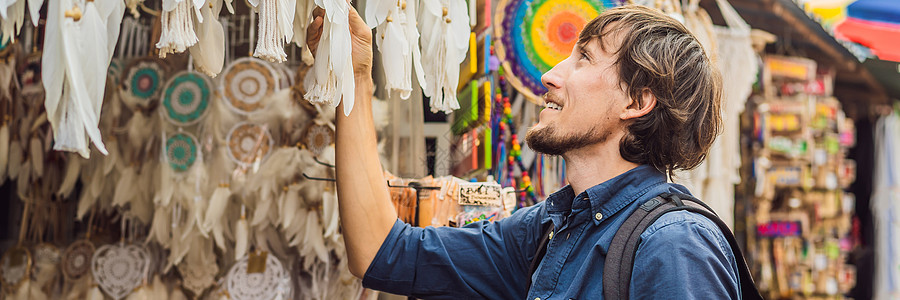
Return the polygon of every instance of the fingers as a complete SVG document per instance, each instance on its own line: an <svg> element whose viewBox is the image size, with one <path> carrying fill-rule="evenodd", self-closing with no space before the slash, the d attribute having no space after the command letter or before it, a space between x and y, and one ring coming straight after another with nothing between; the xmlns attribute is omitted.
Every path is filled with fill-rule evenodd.
<svg viewBox="0 0 900 300"><path fill-rule="evenodd" d="M324 16L325 10L317 6L313 12L313 19L312 23L308 26L307 31L307 45L314 57L316 54L317 49L323 30Z"/></svg>
<svg viewBox="0 0 900 300"><path fill-rule="evenodd" d="M350 8L349 15L350 29L353 34L362 37L366 37L371 35L371 30L365 22L360 16L355 8L351 6Z"/></svg>

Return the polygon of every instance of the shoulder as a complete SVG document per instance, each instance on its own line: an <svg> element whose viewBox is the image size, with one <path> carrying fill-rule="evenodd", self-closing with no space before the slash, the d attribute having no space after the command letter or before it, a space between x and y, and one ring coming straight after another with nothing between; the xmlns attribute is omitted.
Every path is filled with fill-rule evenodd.
<svg viewBox="0 0 900 300"><path fill-rule="evenodd" d="M724 235L715 222L700 214L687 211L674 211L661 216L641 234L642 244L649 243L661 243L665 244L678 243L686 244L686 246L699 246L709 251L725 256L730 262L734 261L733 253L731 248Z"/></svg>

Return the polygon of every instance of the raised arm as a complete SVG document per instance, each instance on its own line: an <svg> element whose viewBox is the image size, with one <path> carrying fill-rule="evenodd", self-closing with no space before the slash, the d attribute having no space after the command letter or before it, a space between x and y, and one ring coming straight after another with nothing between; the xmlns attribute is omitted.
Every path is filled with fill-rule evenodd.
<svg viewBox="0 0 900 300"><path fill-rule="evenodd" d="M392 203L377 151L377 139L374 127L371 102L374 87L371 75L372 57L372 38L371 31L355 10L351 6L349 19L351 32L353 65L355 81L355 103L349 116L343 115L343 100L337 109L336 118L336 166L337 188L342 231L348 254L350 271L356 276L362 278L397 219L397 215ZM307 41L314 55L322 32L324 11L318 8L314 12L315 19L309 27Z"/></svg>

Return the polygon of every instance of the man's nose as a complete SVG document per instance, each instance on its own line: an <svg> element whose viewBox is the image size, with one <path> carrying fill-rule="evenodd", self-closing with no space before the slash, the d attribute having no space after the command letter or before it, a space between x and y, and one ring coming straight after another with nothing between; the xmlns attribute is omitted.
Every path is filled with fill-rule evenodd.
<svg viewBox="0 0 900 300"><path fill-rule="evenodd" d="M558 65L545 73L541 77L541 81L544 86L549 90L558 89L562 87L562 76L559 75Z"/></svg>

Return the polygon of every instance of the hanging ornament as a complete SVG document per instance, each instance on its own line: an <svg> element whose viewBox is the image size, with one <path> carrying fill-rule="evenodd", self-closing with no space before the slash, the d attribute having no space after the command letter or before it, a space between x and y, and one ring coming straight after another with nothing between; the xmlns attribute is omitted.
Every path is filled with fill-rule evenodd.
<svg viewBox="0 0 900 300"><path fill-rule="evenodd" d="M500 37L497 53L504 66L511 74L507 73L509 82L528 99L535 102L542 102L538 97L547 91L540 81L541 75L569 56L578 38L579 33L586 24L606 9L620 5L624 1L614 0L578 0L574 1L522 0L501 0L498 6L496 19L501 21L500 26L495 26L495 35Z"/></svg>
<svg viewBox="0 0 900 300"><path fill-rule="evenodd" d="M150 255L145 249L134 244L126 245L121 243L105 245L97 249L92 258L91 267L94 279L105 293L116 300L122 299L138 287L142 282L150 263Z"/></svg>
<svg viewBox="0 0 900 300"><path fill-rule="evenodd" d="M290 284L284 284L285 278L290 282L290 276L286 271L280 261L272 255L263 252L241 258L229 271L225 280L226 287L231 299L238 300L271 299L278 297L282 299L288 299L291 293ZM252 265L248 261L253 260Z"/></svg>
<svg viewBox="0 0 900 300"><path fill-rule="evenodd" d="M193 57L197 70L213 78L217 76L222 70L225 58L225 36L223 24L217 20L223 4L223 0L210 0L210 5L201 7L201 12L203 23L195 22L194 26L197 28L197 32L198 41L194 46L190 47L190 52Z"/></svg>
<svg viewBox="0 0 900 300"><path fill-rule="evenodd" d="M234 126L230 131L227 137L226 144L228 148L229 157L236 163L244 167L248 167L254 164L261 162L268 154L271 150L274 142L267 127L251 123L243 122Z"/></svg>
<svg viewBox="0 0 900 300"><path fill-rule="evenodd" d="M422 61L425 83L424 94L431 99L430 105L432 112L442 111L448 114L460 107L456 96L459 77L460 64L465 60L470 33L468 12L466 3L462 0L424 0L422 4L424 8L420 16L419 31L422 35L421 38L422 56L429 58Z"/></svg>
<svg viewBox="0 0 900 300"><path fill-rule="evenodd" d="M154 105L160 94L167 73L165 67L158 59L152 58L142 58L134 61L125 71L125 77L122 78L122 90L120 94L123 101L131 110L146 109Z"/></svg>
<svg viewBox="0 0 900 300"><path fill-rule="evenodd" d="M32 260L32 256L26 247L17 246L8 250L0 259L0 283L2 283L4 293L9 293L18 290L19 286L31 275Z"/></svg>
<svg viewBox="0 0 900 300"><path fill-rule="evenodd" d="M389 94L393 91L399 91L401 99L408 99L412 90L412 72L414 67L420 84L424 90L426 85L421 59L421 51L419 47L419 34L416 24L417 1L399 0L401 1L384 0L374 2L366 6L366 20L369 27L376 29L375 41L378 48L381 53L382 63L386 80L385 87Z"/></svg>
<svg viewBox="0 0 900 300"><path fill-rule="evenodd" d="M314 104L327 104L337 108L343 98L344 104L344 114L348 116L352 109L355 98L355 86L351 52L352 48L349 24L349 12L351 8L349 2L342 0L315 0L316 5L326 10L323 22L323 29L317 49L317 58L314 63L312 72L308 73L304 81L304 86L307 92L303 97Z"/></svg>
<svg viewBox="0 0 900 300"><path fill-rule="evenodd" d="M48 2L48 12L41 72L46 95L44 102L48 118L52 126L54 137L53 149L76 152L88 159L90 154L89 141L93 143L102 154L107 154L98 126L100 111L104 97L107 71L116 43L125 7L123 1L84 1L61 0Z"/></svg>
<svg viewBox="0 0 900 300"><path fill-rule="evenodd" d="M264 99L275 93L279 88L278 72L264 61L254 58L247 57L236 60L227 66L224 72L222 86L224 99L229 108L238 113L243 114L249 114L260 110L264 108Z"/></svg>
<svg viewBox="0 0 900 300"><path fill-rule="evenodd" d="M6 1L0 1L0 33L2 33L2 38L0 38L0 42L15 43L15 38L19 33L24 22L25 10L25 0L8 0Z"/></svg>
<svg viewBox="0 0 900 300"><path fill-rule="evenodd" d="M90 264L95 248L91 242L87 240L78 240L67 247L62 257L62 270L67 279L72 280L77 280L90 271Z"/></svg>
<svg viewBox="0 0 900 300"><path fill-rule="evenodd" d="M257 0L250 3L259 10L258 36L254 56L272 62L283 62L287 60L287 56L284 50L284 45L291 42L294 33L293 28L294 14L297 6L295 0Z"/></svg>
<svg viewBox="0 0 900 300"><path fill-rule="evenodd" d="M51 275L47 275L47 273L57 272L61 257L61 251L54 245L47 243L40 243L34 247L33 251L34 255L34 270L35 278L41 278L54 277Z"/></svg>
<svg viewBox="0 0 900 300"><path fill-rule="evenodd" d="M314 122L308 127L303 141L305 146L317 157L321 155L329 145L334 144L335 132L329 125L319 124Z"/></svg>
<svg viewBox="0 0 900 300"><path fill-rule="evenodd" d="M156 46L159 50L159 58L165 58L167 54L184 52L187 48L195 45L198 41L198 37L194 30L193 19L194 10L200 8L195 6L195 0L162 0L161 25L160 39ZM202 15L197 14L198 20L203 23ZM202 5L205 1L201 0L198 2Z"/></svg>
<svg viewBox="0 0 900 300"><path fill-rule="evenodd" d="M169 137L166 142L166 160L172 169L178 172L182 172L186 171L196 162L198 155L198 143L195 137L186 132L181 132Z"/></svg>
<svg viewBox="0 0 900 300"><path fill-rule="evenodd" d="M200 73L188 71L183 71L172 77L166 85L163 91L162 104L164 108L161 112L169 122L178 126L186 126L191 125L199 121L207 113L212 96L212 83L206 76Z"/></svg>

